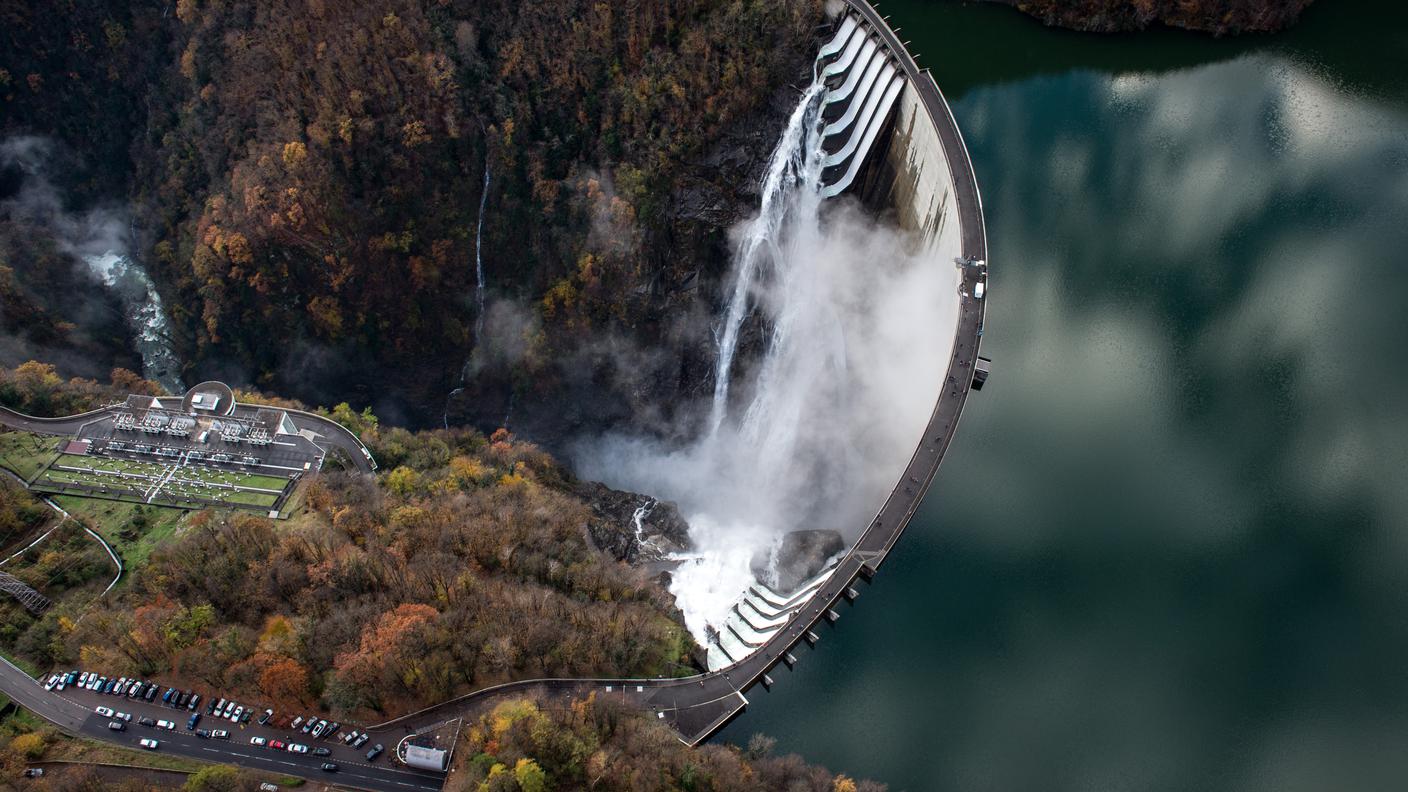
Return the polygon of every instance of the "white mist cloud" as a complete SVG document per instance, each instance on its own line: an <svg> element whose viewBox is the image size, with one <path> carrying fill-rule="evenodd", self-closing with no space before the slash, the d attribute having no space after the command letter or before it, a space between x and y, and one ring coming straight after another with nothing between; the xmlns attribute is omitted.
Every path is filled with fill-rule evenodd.
<svg viewBox="0 0 1408 792"><path fill-rule="evenodd" d="M18 194L0 204L0 210L11 217L48 229L62 250L77 258L91 276L116 293L127 310L128 318L143 365L143 376L158 382L175 394L185 390L179 375L181 364L171 344L169 325L161 299L151 278L130 256L131 216L127 208L101 207L81 212L67 210L59 192L49 180L46 165L55 154L52 142L36 136L19 136L0 141L0 166L20 168L25 177Z"/></svg>
<svg viewBox="0 0 1408 792"><path fill-rule="evenodd" d="M692 632L703 642L705 623L720 623L733 602L753 580L748 560L792 530L831 529L852 540L872 517L914 451L938 393L951 350L957 303L958 272L953 263L913 249L913 239L893 228L879 226L852 203L829 205L820 223L795 223L786 241L782 266L760 284L753 302L770 327L769 350L757 366L751 402L731 414L716 431L685 445L672 445L649 437L608 436L582 445L576 454L578 471L588 477L676 502L690 523L696 553L676 571L672 587Z"/></svg>

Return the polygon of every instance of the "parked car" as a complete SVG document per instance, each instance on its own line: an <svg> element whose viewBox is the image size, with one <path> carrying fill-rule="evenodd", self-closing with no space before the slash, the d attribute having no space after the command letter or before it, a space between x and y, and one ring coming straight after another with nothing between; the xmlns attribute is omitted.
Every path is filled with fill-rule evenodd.
<svg viewBox="0 0 1408 792"><path fill-rule="evenodd" d="M328 772L336 772L338 769L338 765L334 763L329 762L321 763L321 770Z"/></svg>
<svg viewBox="0 0 1408 792"><path fill-rule="evenodd" d="M185 708L193 694L189 691L180 693L179 698L174 704L179 708Z"/></svg>
<svg viewBox="0 0 1408 792"><path fill-rule="evenodd" d="M176 693L175 689L169 687L162 695L161 700L164 705L168 705L171 703L173 695Z"/></svg>
<svg viewBox="0 0 1408 792"><path fill-rule="evenodd" d="M369 734L365 733L365 732L352 743L352 748L361 748L369 739Z"/></svg>
<svg viewBox="0 0 1408 792"><path fill-rule="evenodd" d="M86 688L88 682L89 676L89 672L82 672L79 677L77 682L78 686Z"/></svg>
<svg viewBox="0 0 1408 792"><path fill-rule="evenodd" d="M268 742L266 738L259 736L254 736L250 738L250 743L253 745L262 747L268 744Z"/></svg>
<svg viewBox="0 0 1408 792"><path fill-rule="evenodd" d="M248 723L252 717L253 713L253 709L246 709L239 717L239 723Z"/></svg>
<svg viewBox="0 0 1408 792"><path fill-rule="evenodd" d="M229 716L229 720L233 722L237 722L244 712L244 707L240 706Z"/></svg>
<svg viewBox="0 0 1408 792"><path fill-rule="evenodd" d="M311 736L315 739L319 738L326 729L328 721L321 719L312 727Z"/></svg>
<svg viewBox="0 0 1408 792"><path fill-rule="evenodd" d="M312 754L316 756L328 756L332 754L329 748L319 746L312 749Z"/></svg>
<svg viewBox="0 0 1408 792"><path fill-rule="evenodd" d="M305 754L309 752L308 746L301 744L294 743L287 746L287 750L292 753Z"/></svg>
<svg viewBox="0 0 1408 792"><path fill-rule="evenodd" d="M201 697L199 694L193 694L187 705L187 710L194 712L197 710Z"/></svg>
<svg viewBox="0 0 1408 792"><path fill-rule="evenodd" d="M368 762L373 762L380 756L384 749L382 744L378 743L371 749L367 752L366 757Z"/></svg>
<svg viewBox="0 0 1408 792"><path fill-rule="evenodd" d="M324 738L331 738L333 734L340 729L340 722L334 722L328 726L323 735Z"/></svg>
<svg viewBox="0 0 1408 792"><path fill-rule="evenodd" d="M309 733L311 729L313 729L318 720L315 715L309 715L300 730L303 733Z"/></svg>
<svg viewBox="0 0 1408 792"><path fill-rule="evenodd" d="M27 768L24 773L24 777L31 778L36 778L44 776L44 768Z"/></svg>
<svg viewBox="0 0 1408 792"><path fill-rule="evenodd" d="M154 702L159 688L154 684L149 684L144 693L143 698L149 703Z"/></svg>
<svg viewBox="0 0 1408 792"><path fill-rule="evenodd" d="M125 722L131 722L132 718L132 715L124 712L116 712L114 717Z"/></svg>
<svg viewBox="0 0 1408 792"><path fill-rule="evenodd" d="M111 694L113 690L117 683L117 680L109 680L103 684L101 692L104 694Z"/></svg>
<svg viewBox="0 0 1408 792"><path fill-rule="evenodd" d="M351 745L359 736L359 732L354 729L343 737L342 740L346 745Z"/></svg>
<svg viewBox="0 0 1408 792"><path fill-rule="evenodd" d="M301 716L299 716L294 718L290 725L289 729L297 729L303 721L305 719Z"/></svg>
<svg viewBox="0 0 1408 792"><path fill-rule="evenodd" d="M113 710L107 707L100 706L95 708L96 713L102 716L111 718L114 714Z"/></svg>
<svg viewBox="0 0 1408 792"><path fill-rule="evenodd" d="M149 750L157 750L159 746L159 740L147 738L143 738L138 742L142 748Z"/></svg>
<svg viewBox="0 0 1408 792"><path fill-rule="evenodd" d="M205 739L210 739L210 732L205 729L196 729L194 733L198 738Z"/></svg>
<svg viewBox="0 0 1408 792"><path fill-rule="evenodd" d="M117 731L126 731L126 725L123 721L109 721L107 726L110 730Z"/></svg>
<svg viewBox="0 0 1408 792"><path fill-rule="evenodd" d="M156 726L156 721L152 718L144 716L139 718L138 723L143 726L152 727Z"/></svg>
<svg viewBox="0 0 1408 792"><path fill-rule="evenodd" d="M285 742L278 740L273 740L268 743L268 747L274 750L283 750L288 746Z"/></svg>
<svg viewBox="0 0 1408 792"><path fill-rule="evenodd" d="M194 730L201 719L200 713L194 713L189 716L187 728L189 730Z"/></svg>
<svg viewBox="0 0 1408 792"><path fill-rule="evenodd" d="M260 717L258 721L259 725L267 725L273 717L274 711L271 709L266 709Z"/></svg>
<svg viewBox="0 0 1408 792"><path fill-rule="evenodd" d="M156 726L163 729L170 730L174 730L176 726L174 722L162 719L164 720L158 720Z"/></svg>
<svg viewBox="0 0 1408 792"><path fill-rule="evenodd" d="M213 715L222 709L225 703L225 699L221 698L218 698L207 705L207 715Z"/></svg>
<svg viewBox="0 0 1408 792"><path fill-rule="evenodd" d="M211 735L212 739L229 739L229 732L223 729L211 730Z"/></svg>

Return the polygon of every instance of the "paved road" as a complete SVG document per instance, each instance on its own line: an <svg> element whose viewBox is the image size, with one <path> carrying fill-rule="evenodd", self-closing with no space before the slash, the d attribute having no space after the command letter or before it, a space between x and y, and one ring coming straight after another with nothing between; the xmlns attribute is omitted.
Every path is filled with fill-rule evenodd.
<svg viewBox="0 0 1408 792"><path fill-rule="evenodd" d="M388 730L417 729L461 715L476 716L510 696L534 695L552 702L578 699L592 693L613 697L653 713L676 728L684 741L692 745L704 741L747 706L746 691L780 663L788 663L799 644L826 635L820 624L840 617L841 605L862 590L857 581L871 578L899 538L921 502L954 435L974 377L986 303L973 297L975 283L988 277L985 266L962 268L961 312L944 385L923 436L901 478L874 519L825 584L761 648L737 664L714 672L676 680L534 680L485 689L384 724ZM947 103L929 73L920 70L891 29L865 0L846 0L852 12L862 17L890 49L917 90L939 134L952 172L960 223L962 255L966 260L987 262L987 245L980 195L968 153ZM934 266L952 266L952 262L935 262Z"/></svg>
<svg viewBox="0 0 1408 792"><path fill-rule="evenodd" d="M378 740L371 741L360 751L344 747L338 740L315 740L289 731L252 726L240 727L204 716L200 725L206 728L226 728L233 733L229 741L201 739L185 729L188 712L71 687L61 693L49 692L21 670L0 657L0 688L21 706L68 732L135 749L143 736L159 740L159 751L204 761L228 764L378 792L438 792L446 776L395 765L389 756L395 740L386 743L387 752L374 763L367 763L364 751ZM327 758L295 754L256 747L248 741L254 735L330 748L333 754ZM125 732L115 732L106 727L110 719L96 715L93 708L102 705L134 716ZM177 722L177 729L170 731L141 726L135 721L143 715ZM330 761L340 766L338 773L321 772L320 764Z"/></svg>

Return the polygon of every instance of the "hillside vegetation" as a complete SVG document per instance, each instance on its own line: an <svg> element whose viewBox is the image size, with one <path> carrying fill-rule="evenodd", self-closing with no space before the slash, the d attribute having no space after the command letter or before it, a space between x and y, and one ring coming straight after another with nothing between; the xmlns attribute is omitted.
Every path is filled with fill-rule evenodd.
<svg viewBox="0 0 1408 792"><path fill-rule="evenodd" d="M510 298L526 316L521 324L489 323L515 351L502 378L549 388L561 377L557 365L594 336L613 331L654 343L696 296L678 288L699 274L708 283L726 266L724 228L747 207L751 182L781 120L769 99L792 82L804 79L821 0L686 0L668 3L605 3L582 0L398 0L345 4L314 1L180 0L176 4L60 1L61 7L12 5L0 13L0 132L57 137L75 156L58 157L53 174L77 209L130 199L140 242L138 256L153 271L178 330L178 346L194 368L240 372L245 381L306 398L371 392L383 400L409 399L422 418L452 384L475 338L475 232L486 167L492 171L483 242L491 296ZM0 268L0 300L26 299L34 316L62 314L63 302L31 282L8 286ZM0 260L21 278L55 246L15 242ZM703 326L688 329L692 341L708 340Z"/></svg>
<svg viewBox="0 0 1408 792"><path fill-rule="evenodd" d="M585 526L594 518L588 505L571 494L572 483L548 455L499 431L492 439L465 429L416 433L380 426L373 415L340 406L329 413L362 435L386 471L379 477L328 471L305 484L303 510L287 522L220 510L194 513L140 563L128 561L129 582L87 612L88 601L54 609L37 619L7 605L0 641L40 668L72 665L217 690L226 695L286 709L317 707L342 717L376 720L497 682L526 677L657 676L687 672L692 640L672 616L668 595L642 574L590 546ZM32 412L41 406L77 411L110 399L117 384L62 380L47 365L31 364L0 372L0 402ZM0 490L3 524L19 532L43 517L26 499ZM64 544L42 544L34 580L44 591L49 566L65 566ZM100 526L108 534L150 530L151 516L140 515L140 525ZM79 569L88 581L103 570L101 553L92 542L94 560Z"/></svg>
<svg viewBox="0 0 1408 792"><path fill-rule="evenodd" d="M1300 14L1314 0L996 0L1016 7L1048 24L1088 31L1109 32L1140 30L1158 24L1214 33L1218 35L1276 31L1293 25Z"/></svg>

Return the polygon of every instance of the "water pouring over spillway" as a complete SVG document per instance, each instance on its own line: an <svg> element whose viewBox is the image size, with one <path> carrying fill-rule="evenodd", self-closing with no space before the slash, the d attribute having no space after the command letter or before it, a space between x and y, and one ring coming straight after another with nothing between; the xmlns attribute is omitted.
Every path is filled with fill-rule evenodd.
<svg viewBox="0 0 1408 792"><path fill-rule="evenodd" d="M581 472L610 484L676 502L689 523L693 550L676 555L670 589L712 669L733 664L754 651L825 578L833 561L868 521L909 460L941 386L956 321L958 276L952 256L938 266L934 255L951 244L921 224L903 230L878 223L863 201L832 199L855 188L867 172L866 161L887 135L906 80L866 28L847 17L818 55L812 81L799 97L760 180L758 213L736 230L732 270L715 328L717 351L714 387L704 431L690 444L670 446L651 438L611 436L592 443L577 456Z"/></svg>

